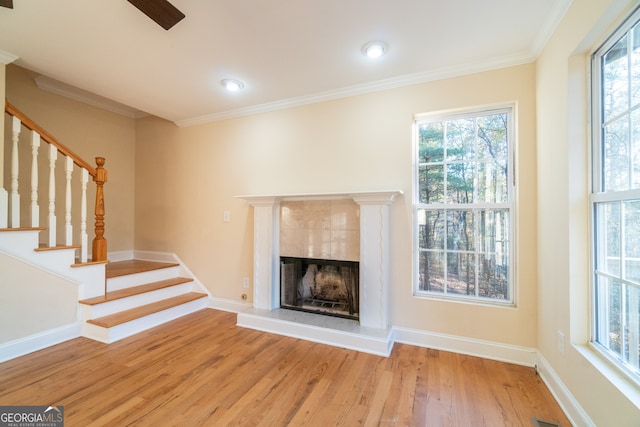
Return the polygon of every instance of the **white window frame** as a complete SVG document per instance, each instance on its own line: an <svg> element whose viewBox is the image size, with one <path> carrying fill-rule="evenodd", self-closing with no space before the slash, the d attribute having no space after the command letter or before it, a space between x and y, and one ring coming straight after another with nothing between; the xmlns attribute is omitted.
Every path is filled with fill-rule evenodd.
<svg viewBox="0 0 640 427"><path fill-rule="evenodd" d="M516 194L515 171L515 155L517 143L516 120L516 103L502 103L502 104L473 107L457 110L418 114L414 116L413 135L413 260L413 295L417 297L423 297L431 299L439 299L484 305L510 306L515 308L517 299L517 288L515 283L516 271ZM501 299L479 296L479 285L476 277L475 295L471 295L441 292L432 292L419 289L419 259L420 255L419 228L419 211L425 209L441 210L445 209L466 209L479 210L488 208L493 209L507 209L509 213L509 253L508 290L509 298ZM508 120L507 138L508 142L507 163L507 201L498 203L490 203L482 202L465 204L455 203L431 203L427 204L419 202L419 133L418 129L420 124L432 122L453 120L463 118L473 118L485 115L507 113ZM478 184L474 182L474 192Z"/></svg>
<svg viewBox="0 0 640 427"><path fill-rule="evenodd" d="M613 46L636 24L640 21L640 9L636 9L591 56L591 105L592 125L591 148L591 189L589 197L590 209L591 239L591 346L604 356L632 380L640 385L640 369L635 368L609 348L606 343L599 342L599 334L607 330L607 324L609 320L609 311L607 307L599 308L604 300L608 300L608 296L604 290L598 288L598 277L619 281L622 286L635 286L632 282L622 279L623 274L621 269L620 277L598 270L598 257L602 257L605 250L601 248L599 253L597 236L603 234L602 229L604 222L599 223L596 211L599 205L603 203L621 203L625 201L640 200L640 188L632 189L603 191L604 184L603 179L604 168L603 163L603 146L602 85L601 60L609 50ZM624 221L621 221L621 241L620 246L624 247ZM624 316L622 316L620 328L625 328ZM639 107L626 109L624 114ZM621 263L624 264L624 256L621 254Z"/></svg>

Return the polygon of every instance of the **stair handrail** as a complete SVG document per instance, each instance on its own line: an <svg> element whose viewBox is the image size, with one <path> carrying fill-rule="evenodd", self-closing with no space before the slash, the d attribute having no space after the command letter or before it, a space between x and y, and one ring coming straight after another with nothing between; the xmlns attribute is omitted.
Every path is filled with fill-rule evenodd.
<svg viewBox="0 0 640 427"><path fill-rule="evenodd" d="M103 167L105 163L105 158L96 156L95 160L97 165L95 168L66 146L59 141L52 135L25 114L18 109L7 100L5 100L5 112L10 115L18 119L24 127L40 135L40 139L55 147L58 151L72 160L79 167L86 170L92 177L96 185L95 218L95 238L93 239L92 254L92 262L101 262L107 260L107 242L104 236L104 196L103 187L107 180L107 170Z"/></svg>
<svg viewBox="0 0 640 427"><path fill-rule="evenodd" d="M86 169L92 177L96 177L96 169L74 152L60 142L53 136L39 125L10 103L5 100L5 112L19 119L26 128L39 134L45 141L54 146L63 154L72 158L75 164L82 168Z"/></svg>

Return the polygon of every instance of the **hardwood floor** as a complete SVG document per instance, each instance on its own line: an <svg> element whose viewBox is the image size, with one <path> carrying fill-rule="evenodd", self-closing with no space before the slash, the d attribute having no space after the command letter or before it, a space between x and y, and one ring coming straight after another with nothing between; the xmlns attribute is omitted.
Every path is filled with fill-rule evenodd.
<svg viewBox="0 0 640 427"><path fill-rule="evenodd" d="M235 314L205 309L182 318L110 345L79 338L0 364L0 405L64 405L66 426L289 426L532 426L532 417L571 425L534 369L431 349L396 344L391 357L386 358L236 327Z"/></svg>

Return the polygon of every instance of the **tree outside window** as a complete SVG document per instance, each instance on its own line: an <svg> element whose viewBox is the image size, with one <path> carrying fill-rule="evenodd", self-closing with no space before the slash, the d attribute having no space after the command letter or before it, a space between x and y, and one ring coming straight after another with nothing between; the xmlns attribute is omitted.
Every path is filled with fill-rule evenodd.
<svg viewBox="0 0 640 427"><path fill-rule="evenodd" d="M416 123L416 209L417 245L416 292L420 294L445 295L461 298L484 299L503 302L513 302L512 265L512 240L513 190L509 160L512 148L512 109L501 109L447 117L418 119Z"/></svg>
<svg viewBox="0 0 640 427"><path fill-rule="evenodd" d="M592 173L594 178L591 199L594 226L593 235L593 305L594 315L593 342L632 376L640 377L640 22L640 13L636 12L592 57L594 130L593 137Z"/></svg>

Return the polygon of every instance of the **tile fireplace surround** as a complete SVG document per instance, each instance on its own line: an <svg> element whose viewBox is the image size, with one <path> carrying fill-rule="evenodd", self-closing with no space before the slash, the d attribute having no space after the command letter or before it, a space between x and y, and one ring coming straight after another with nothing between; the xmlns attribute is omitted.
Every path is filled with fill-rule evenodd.
<svg viewBox="0 0 640 427"><path fill-rule="evenodd" d="M238 314L237 324L241 326L381 355L388 355L393 344L388 316L389 262L389 207L402 192L398 190L343 193L265 195L239 196L250 203L254 210L254 289L253 308ZM283 202L342 200L351 199L359 205L360 217L359 225L360 251L360 321L330 317L316 314L280 309L280 284L279 271L280 249L280 209Z"/></svg>

